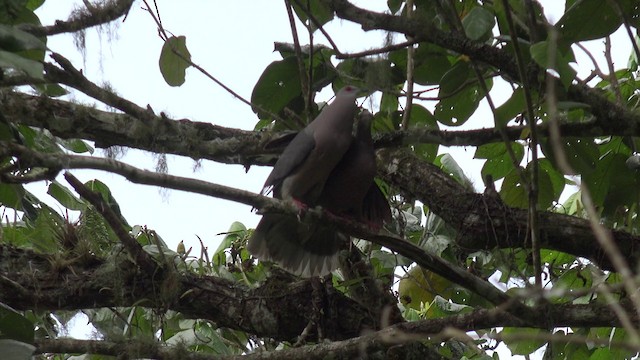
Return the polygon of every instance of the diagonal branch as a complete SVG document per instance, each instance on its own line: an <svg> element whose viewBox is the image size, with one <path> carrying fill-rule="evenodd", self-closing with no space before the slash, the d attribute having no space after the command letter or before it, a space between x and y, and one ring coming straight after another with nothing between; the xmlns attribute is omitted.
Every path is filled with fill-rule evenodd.
<svg viewBox="0 0 640 360"><path fill-rule="evenodd" d="M449 225L458 231L457 242L462 249L470 252L495 248L524 248L528 221L528 210L508 207L498 199L471 192L466 189L434 165L421 160L413 153L406 149L386 149L378 152L379 163L389 164L378 173L384 180L401 191L407 198L420 200ZM540 241L541 248L555 250L590 259L605 269L612 270L612 263L603 250L593 232L589 220L558 213L539 211ZM634 268L640 258L640 238L624 231L616 230L608 230L628 263Z"/></svg>
<svg viewBox="0 0 640 360"><path fill-rule="evenodd" d="M64 175L69 184L100 213L122 243L134 260L137 265L149 274L154 274L158 267L149 254L144 251L141 246L126 230L116 214L104 200L101 195L91 190L83 184L75 177L67 171Z"/></svg>
<svg viewBox="0 0 640 360"><path fill-rule="evenodd" d="M46 36L79 31L95 26L106 24L128 14L135 0L115 0L113 1L97 2L93 4L92 8L82 11L76 11L75 16L66 21L57 20L54 25L44 26L39 26L28 24L21 25L20 29L37 36Z"/></svg>

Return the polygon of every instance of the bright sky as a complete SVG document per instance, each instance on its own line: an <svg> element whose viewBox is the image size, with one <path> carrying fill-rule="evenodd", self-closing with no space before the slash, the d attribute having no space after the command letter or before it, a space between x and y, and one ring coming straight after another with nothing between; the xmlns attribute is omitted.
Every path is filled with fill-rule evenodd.
<svg viewBox="0 0 640 360"><path fill-rule="evenodd" d="M252 129L258 119L250 108L232 96L194 69L188 69L186 83L177 89L166 85L158 69L158 58L162 44L151 17L141 9L142 2L137 1L126 19L115 28L87 31L86 57L76 49L71 35L60 35L49 39L49 48L67 57L91 80L99 84L107 82L122 96L144 107L148 104L158 113L162 111L172 118L182 118L242 129ZM292 42L284 1L211 1L201 0L185 1L159 0L158 5L165 28L177 35L185 35L193 60L248 100L254 85L265 67L280 56L272 51L274 41ZM176 191L161 192L158 188L130 183L119 176L93 171L73 171L83 182L97 177L108 185L118 201L126 219L132 224L145 225L159 233L173 250L180 240L193 247L193 254L199 254L198 235L213 252L222 238L216 234L226 231L234 220L253 228L259 219L248 206L199 195ZM205 161L194 171L195 162L187 158L168 156L169 174L192 177L256 192L260 190L270 168L253 167L247 174L241 166L232 166ZM385 38L381 32L364 33L356 26L346 21L337 21L326 27L342 51L353 52L379 46ZM50 0L37 12L43 24L51 24L57 19L66 19L73 5L82 1ZM445 149L440 151L450 152L469 176L475 176L476 188L481 189L480 170L483 162L469 159L473 156L474 148ZM131 149L123 160L140 168L154 170L156 161L150 153ZM626 66L631 44L625 36L616 36L617 43L614 58L618 68ZM487 106L483 105L474 120L468 122L463 128L492 127L493 121ZM562 14L564 1L546 0L541 1L550 14ZM375 10L386 10L386 0L363 0L354 2ZM37 194L45 194L47 183L30 184L29 189ZM509 96L507 92L495 91L501 86L496 82L494 96L499 105ZM590 45L596 55L600 55L603 47L598 43ZM576 52L579 63L585 57L582 53ZM93 103L84 97L78 96L79 101ZM558 21L559 15L552 15L549 20ZM306 35L301 35L302 42L306 43ZM319 36L316 41L327 43ZM62 207L53 202L54 209ZM323 93L325 100L331 94Z"/></svg>

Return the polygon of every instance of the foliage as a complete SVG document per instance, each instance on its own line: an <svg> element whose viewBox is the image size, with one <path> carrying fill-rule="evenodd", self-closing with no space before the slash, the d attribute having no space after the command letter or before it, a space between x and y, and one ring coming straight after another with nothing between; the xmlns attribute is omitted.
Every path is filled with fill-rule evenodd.
<svg viewBox="0 0 640 360"><path fill-rule="evenodd" d="M100 3L50 27L43 26L34 12L45 1L9 0L0 5L0 203L4 212L0 238L0 343L20 356L51 353L55 359L82 352L98 358L125 354L128 358L179 357L186 354L236 355L280 349L283 358L295 353L294 346L358 338L373 358L392 349L385 341L368 342L360 312L364 307L375 336L386 336L380 328L386 324L410 333L424 351L446 358L489 358L498 344L521 356L545 351L545 358L632 358L640 352L636 276L640 189L638 147L639 51L636 45L625 68L613 68L609 36L619 29L633 37L625 40L637 44L640 6L636 0L570 0L557 24L548 24L543 7L534 0L436 2L389 0L387 14L365 12L343 0L284 1L308 36L320 42L325 25L343 20L399 34L365 56L327 45L276 44L280 58L265 68L248 99L257 119L254 133L159 117L94 84L60 55L47 59L47 38L63 31L81 32L94 25L117 21L134 9L127 0ZM372 229L351 249L364 256L335 273L323 283L327 303L319 307L318 284L294 278L251 256L245 247L252 230L235 221L216 252L178 247L174 252L152 228L129 224L107 184L96 180L69 187L56 177L63 169L94 168L122 174L130 180L211 195L273 211L261 197L239 195L232 189L156 176L92 154L95 146L118 145L248 166L272 163L273 150L262 146L270 133L300 129L318 114L323 104L315 104L315 93L329 87L336 91L347 83L367 89L373 101L375 141L379 151L379 184L394 206L394 221L382 232ZM187 36L175 36L163 28L159 14L144 2L164 42L157 65L168 86L182 86L189 67L200 70L187 46ZM79 342L62 343L66 327L81 313L88 318L102 347ZM122 118L61 98L70 88L120 110L137 131L122 131ZM455 145L474 148L474 158L485 161L480 174L469 174L447 149ZM605 41L604 69L577 60L588 40ZM48 181L48 194L59 203L47 205L24 187L29 182ZM484 119L485 129L465 130L487 103L494 119ZM378 238L404 239L421 252L406 251ZM283 298L276 309L246 304L257 299L264 303ZM484 179L485 193L476 194L471 176ZM205 293L218 301L205 308L197 304ZM426 255L442 259L444 268L421 261ZM502 104L493 101L504 84L509 89ZM591 76L580 78L576 69L593 67ZM398 338L408 359L411 341ZM477 291L489 282L498 295ZM342 317L329 318L339 303ZM80 122L83 126L62 126L66 120ZM76 195L84 188L97 196ZM345 343L343 356L355 355ZM41 117L30 115L33 104ZM155 270L144 267L149 259ZM510 301L496 303L501 295Z"/></svg>

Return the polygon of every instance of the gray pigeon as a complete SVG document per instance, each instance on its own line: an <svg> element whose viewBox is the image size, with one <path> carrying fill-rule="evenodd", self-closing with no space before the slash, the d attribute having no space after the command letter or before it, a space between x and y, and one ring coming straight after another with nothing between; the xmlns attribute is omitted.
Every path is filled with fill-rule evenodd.
<svg viewBox="0 0 640 360"><path fill-rule="evenodd" d="M355 136L346 154L330 175L317 204L336 215L351 217L359 221L366 222L370 225L379 228L386 222L391 222L391 212L386 198L374 181L376 170L375 154L371 132L371 127L374 115L367 111L363 111L358 118Z"/></svg>
<svg viewBox="0 0 640 360"><path fill-rule="evenodd" d="M265 183L263 190L272 188L274 198L297 201L309 206L316 206L329 176L348 150L352 141L351 133L357 108L355 101L359 90L351 85L339 90L334 101L323 110L309 125L296 135L280 156ZM338 266L337 254L341 243L346 242L347 236L323 225L300 222L294 217L278 214L265 214L256 228L247 246L250 253L262 260L270 260L276 262L289 271L301 276L307 277L327 274Z"/></svg>

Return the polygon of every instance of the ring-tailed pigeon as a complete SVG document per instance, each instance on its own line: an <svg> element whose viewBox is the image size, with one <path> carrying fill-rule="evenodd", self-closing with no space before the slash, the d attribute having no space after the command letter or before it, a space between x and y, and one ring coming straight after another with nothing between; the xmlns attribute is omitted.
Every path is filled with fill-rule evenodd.
<svg viewBox="0 0 640 360"><path fill-rule="evenodd" d="M329 105L304 129L296 135L280 156L266 182L263 189L273 188L274 198L298 201L310 206L315 206L329 176L346 152L352 141L351 133L357 108L355 102L358 91L356 87L347 86L339 91L334 101ZM336 268L338 264L337 255L339 244L346 239L345 235L323 225L299 223L296 218L277 214L265 214L256 228L246 248L259 259L275 261L287 270L302 276L324 275Z"/></svg>
<svg viewBox="0 0 640 360"><path fill-rule="evenodd" d="M337 215L345 215L354 218L359 221L364 221L375 227L381 227L383 223L391 221L391 213L387 199L378 187L374 180L376 169L375 154L371 132L373 116L369 111L363 111L358 117L355 136L346 154L330 175L318 201L318 205Z"/></svg>

